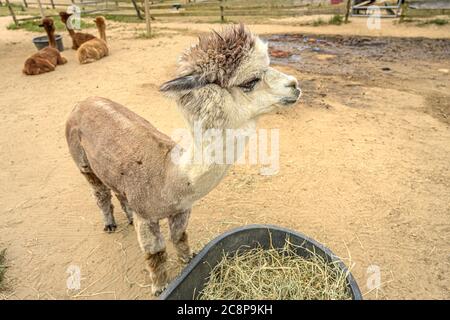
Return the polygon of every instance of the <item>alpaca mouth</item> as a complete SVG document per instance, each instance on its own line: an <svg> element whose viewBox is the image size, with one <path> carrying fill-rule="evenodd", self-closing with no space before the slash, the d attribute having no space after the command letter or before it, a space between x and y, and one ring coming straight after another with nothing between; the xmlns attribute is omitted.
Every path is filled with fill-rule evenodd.
<svg viewBox="0 0 450 320"><path fill-rule="evenodd" d="M295 97L286 97L281 99L280 104L286 106L292 105L296 103L297 102L298 102L300 95L298 95L298 96L294 98Z"/></svg>
<svg viewBox="0 0 450 320"><path fill-rule="evenodd" d="M292 105L296 103L299 99L302 93L300 89L295 89L294 96L289 97L285 97L281 99L280 104L283 105Z"/></svg>

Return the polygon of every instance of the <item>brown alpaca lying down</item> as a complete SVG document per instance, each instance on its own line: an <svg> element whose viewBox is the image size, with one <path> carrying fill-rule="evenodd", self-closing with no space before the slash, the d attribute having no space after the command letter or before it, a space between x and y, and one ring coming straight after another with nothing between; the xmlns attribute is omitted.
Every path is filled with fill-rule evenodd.
<svg viewBox="0 0 450 320"><path fill-rule="evenodd" d="M74 29L70 28L68 24L69 17L73 14L71 14L64 12L60 12L59 14L61 18L61 21L65 24L66 28L67 29L72 40L73 46L72 44L72 49L76 50L84 43L92 39L96 38L95 36L88 33L75 32Z"/></svg>
<svg viewBox="0 0 450 320"><path fill-rule="evenodd" d="M24 64L23 73L27 75L35 75L47 72L54 71L57 65L61 65L66 63L67 61L60 53L56 48L56 44L54 36L55 29L52 18L45 18L40 26L44 28L48 36L50 47L46 47L40 50L27 59Z"/></svg>
<svg viewBox="0 0 450 320"><path fill-rule="evenodd" d="M103 17L99 16L94 20L97 26L100 35L100 39L96 38L90 40L82 44L77 51L77 56L80 64L85 64L93 62L98 60L109 54L109 50L106 41L106 35L105 31L106 27L105 20Z"/></svg>

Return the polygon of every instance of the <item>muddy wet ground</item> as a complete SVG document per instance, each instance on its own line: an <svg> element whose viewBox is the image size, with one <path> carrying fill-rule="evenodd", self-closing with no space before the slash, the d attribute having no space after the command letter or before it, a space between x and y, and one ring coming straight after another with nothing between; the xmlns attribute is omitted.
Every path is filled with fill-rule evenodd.
<svg viewBox="0 0 450 320"><path fill-rule="evenodd" d="M307 105L319 105L323 107L329 107L322 99L330 94L338 97L341 102L350 107L371 107L371 102L365 98L365 91L362 87L375 87L394 89L401 91L421 93L427 101L427 109L425 110L445 123L450 124L450 79L449 75L450 57L450 39L398 38L379 38L348 36L321 36L293 34L291 35L274 35L266 37L272 54L272 63L288 66L297 70L301 73L302 87Z"/></svg>

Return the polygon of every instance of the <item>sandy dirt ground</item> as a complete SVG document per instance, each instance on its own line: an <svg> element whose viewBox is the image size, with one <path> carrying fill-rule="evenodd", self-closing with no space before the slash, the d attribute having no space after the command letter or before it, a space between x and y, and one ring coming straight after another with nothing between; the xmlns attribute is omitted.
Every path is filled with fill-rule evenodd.
<svg viewBox="0 0 450 320"><path fill-rule="evenodd" d="M285 25L255 25L250 28L260 34L283 33L341 34L349 37L330 37L318 42L319 37L268 37L271 46L292 51L291 59L273 59L277 68L298 77L304 92L302 101L294 108L263 117L258 127L280 129L280 173L274 176L261 176L257 166L235 166L220 185L194 207L188 230L193 248L198 251L210 240L226 230L246 224L265 223L280 225L302 232L324 244L353 265L352 271L367 299L450 299L450 127L450 61L447 42L399 42L381 39L382 44L371 46L364 43L378 42L350 36L376 36L450 38L450 27L401 27L394 30L387 27L375 32L368 31L361 19L347 26L318 28L287 25L294 21L282 21ZM143 26L109 23L110 57L89 65L78 65L66 34L64 55L69 62L50 73L28 78L21 74L23 62L35 50L31 42L34 33L5 30L10 18L0 18L0 161L4 167L0 172L0 246L8 249L7 289L0 297L14 299L151 299L149 281L133 227L128 225L119 205L115 202L118 231L113 234L103 233L101 215L82 176L78 172L68 152L64 136L65 119L76 102L92 95L104 96L125 105L167 133L184 126L173 102L165 99L158 92L158 85L174 76L177 56L196 40L195 35L218 25L169 23L155 25L158 36L150 40L136 38ZM67 290L67 282L69 266L79 266L81 270L81 290ZM371 290L366 285L374 266L380 267L382 284L380 290ZM176 261L172 245L168 242L171 278L183 268ZM300 41L313 43L304 50L294 45ZM167 238L167 224L163 223L164 234Z"/></svg>

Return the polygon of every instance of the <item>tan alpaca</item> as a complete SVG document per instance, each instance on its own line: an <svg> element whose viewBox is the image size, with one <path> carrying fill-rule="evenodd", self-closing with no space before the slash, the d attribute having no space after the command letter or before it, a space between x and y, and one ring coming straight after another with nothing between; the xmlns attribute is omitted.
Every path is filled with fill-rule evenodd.
<svg viewBox="0 0 450 320"><path fill-rule="evenodd" d="M166 284L166 247L158 224L161 219L168 219L171 237L181 261L188 261L191 257L186 230L192 205L213 189L225 175L231 164L191 162L192 157L203 150L195 143L182 153L180 161L174 161L171 154L177 150L175 142L144 119L123 106L105 98L91 97L79 103L75 106L66 123L66 137L71 155L81 173L89 183L104 217L105 231L114 231L116 227L111 200L111 190L116 195L130 222L134 222L139 244L145 255L152 282L153 294L159 294ZM240 25L201 37L197 45L189 49L181 56L179 72L176 78L163 84L159 90L175 99L192 132L199 121L202 131L212 128L223 129L236 129L254 127L259 116L280 108L294 105L301 94L296 79L270 67L267 45Z"/></svg>
<svg viewBox="0 0 450 320"><path fill-rule="evenodd" d="M26 60L22 72L27 75L36 75L52 71L54 71L57 65L61 65L66 63L67 61L60 53L56 47L56 43L54 35L55 29L53 21L51 18L44 18L40 26L44 28L47 34L49 42L49 47L45 47L34 54Z"/></svg>
<svg viewBox="0 0 450 320"><path fill-rule="evenodd" d="M78 48L77 52L77 56L80 64L85 64L93 62L99 60L104 57L108 55L109 53L108 47L106 41L106 35L105 28L106 30L106 25L104 17L97 16L94 21L96 24L99 32L100 38L95 38L88 41L84 43Z"/></svg>

